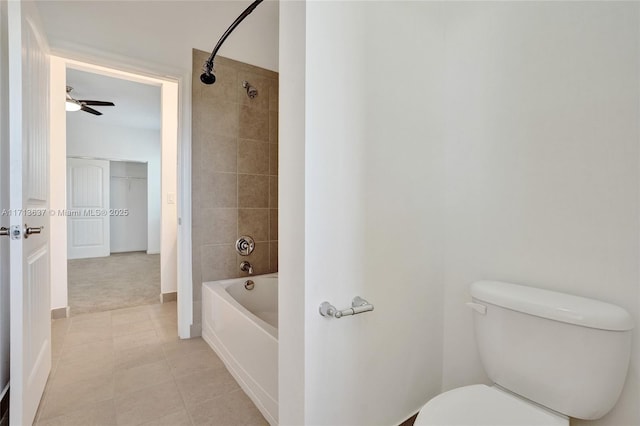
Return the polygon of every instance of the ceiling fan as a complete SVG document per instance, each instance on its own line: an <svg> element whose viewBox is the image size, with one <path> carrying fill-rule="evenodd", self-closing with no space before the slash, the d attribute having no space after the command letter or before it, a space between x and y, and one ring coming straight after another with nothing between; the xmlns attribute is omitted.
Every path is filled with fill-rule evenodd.
<svg viewBox="0 0 640 426"><path fill-rule="evenodd" d="M76 111L80 110L96 115L102 115L102 113L90 107L91 106L116 106L113 102L102 101L86 100L78 100L72 97L70 93L74 88L70 86L66 86L66 111Z"/></svg>

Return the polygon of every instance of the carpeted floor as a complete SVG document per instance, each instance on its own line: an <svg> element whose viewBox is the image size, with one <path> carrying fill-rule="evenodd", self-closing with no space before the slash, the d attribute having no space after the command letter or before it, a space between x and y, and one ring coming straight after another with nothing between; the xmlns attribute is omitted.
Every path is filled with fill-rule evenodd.
<svg viewBox="0 0 640 426"><path fill-rule="evenodd" d="M160 302L160 254L149 255L143 252L116 253L108 257L68 260L68 281L69 303L72 315L97 312L150 304L156 304Z"/></svg>

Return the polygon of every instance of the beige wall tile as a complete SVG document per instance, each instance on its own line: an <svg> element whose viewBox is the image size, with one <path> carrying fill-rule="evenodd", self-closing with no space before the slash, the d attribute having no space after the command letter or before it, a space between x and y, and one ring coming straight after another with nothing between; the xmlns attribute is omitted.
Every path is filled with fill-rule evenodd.
<svg viewBox="0 0 640 426"><path fill-rule="evenodd" d="M235 135L232 136L218 135L213 132L213 128L207 127L202 133L198 135L197 139L202 138L202 142L194 139L194 144L201 146L201 153L194 163L199 169L199 174L209 170L219 172L236 172L237 168L236 164L237 160L238 141Z"/></svg>
<svg viewBox="0 0 640 426"><path fill-rule="evenodd" d="M253 268L253 275L257 275L264 274L269 272L269 242L261 242L255 244L255 248L253 252L248 256L243 256L237 255L237 260L236 260L238 264L243 261L247 261L250 262ZM248 273L244 272L240 272L241 276L248 276Z"/></svg>
<svg viewBox="0 0 640 426"><path fill-rule="evenodd" d="M200 236L202 244L207 245L215 244L234 243L236 239L236 235L238 224L238 213L236 208L216 208L214 209L203 209L204 222L201 227L202 231Z"/></svg>
<svg viewBox="0 0 640 426"><path fill-rule="evenodd" d="M236 277L239 273L239 267L236 261L236 253L233 244L227 245L208 245L202 247L202 282L212 281Z"/></svg>
<svg viewBox="0 0 640 426"><path fill-rule="evenodd" d="M272 208L278 208L278 177L276 176L270 176L269 179L269 207Z"/></svg>
<svg viewBox="0 0 640 426"><path fill-rule="evenodd" d="M278 142L278 112L276 111L270 111L269 114L269 142L277 144Z"/></svg>
<svg viewBox="0 0 640 426"><path fill-rule="evenodd" d="M238 236L247 235L252 237L256 241L267 241L269 238L269 209L238 209Z"/></svg>
<svg viewBox="0 0 640 426"><path fill-rule="evenodd" d="M202 85L199 80L204 62L210 53L193 49L192 122L192 153L194 166L192 180L192 203L193 211L192 242L193 264L192 271L194 300L201 300L201 282L236 277L241 273L233 247L214 247L233 242L238 232L251 235L258 241L268 241L277 236L277 224L270 221L269 212L250 212L246 209L264 209L277 207L277 190L273 188L268 176L277 176L278 170L278 122L278 74L274 72L223 57L216 57L216 83L211 86ZM260 92L255 99L249 99L241 83L245 79ZM235 222L229 212L215 211L210 209L230 209L239 208ZM267 256L265 270L270 268L270 256Z"/></svg>
<svg viewBox="0 0 640 426"><path fill-rule="evenodd" d="M255 108L266 110L269 108L270 102L270 79L252 72L243 70L239 70L238 73L237 87L238 101L241 105L249 105ZM252 99L247 94L246 89L242 87L242 84L246 79L252 86L258 90L258 96Z"/></svg>
<svg viewBox="0 0 640 426"><path fill-rule="evenodd" d="M196 134L202 134L207 131L212 131L215 135L232 136L236 136L238 133L239 123L238 104L234 102L226 102L206 97L201 99L199 107L192 110L192 131Z"/></svg>
<svg viewBox="0 0 640 426"><path fill-rule="evenodd" d="M270 79L270 89L269 87L270 94L269 101L270 99L269 108L270 111L279 111L279 85L277 79Z"/></svg>
<svg viewBox="0 0 640 426"><path fill-rule="evenodd" d="M220 173L214 172L204 177L204 192L207 196L203 200L202 205L197 207L201 209L206 208L225 208L236 207L238 202L237 179L237 175L233 173Z"/></svg>
<svg viewBox="0 0 640 426"><path fill-rule="evenodd" d="M200 77L204 63L208 58L208 54L200 61L194 61L194 75L193 94L194 98L209 98L220 101L237 102L238 90L237 92L238 80L238 73L235 67L224 64L219 61L215 61L214 66L214 74L216 77L216 82L211 85L201 84Z"/></svg>
<svg viewBox="0 0 640 426"><path fill-rule="evenodd" d="M270 244L270 261L269 272L277 272L278 270L278 242L273 240Z"/></svg>
<svg viewBox="0 0 640 426"><path fill-rule="evenodd" d="M239 110L239 122L242 123L239 127L239 131L238 136L243 139L248 139L259 140L267 142L269 139L269 112L266 110L245 105L240 105Z"/></svg>
<svg viewBox="0 0 640 426"><path fill-rule="evenodd" d="M278 209L270 209L269 212L269 240L274 241L274 240L278 240Z"/></svg>
<svg viewBox="0 0 640 426"><path fill-rule="evenodd" d="M278 145L270 142L269 147L269 174L272 175L278 175L278 157L279 153L278 149Z"/></svg>
<svg viewBox="0 0 640 426"><path fill-rule="evenodd" d="M259 175L238 175L238 203L240 208L265 208L269 207L269 176Z"/></svg>
<svg viewBox="0 0 640 426"><path fill-rule="evenodd" d="M238 173L253 174L269 174L270 168L270 152L269 145L261 141L248 140L240 139L238 146Z"/></svg>

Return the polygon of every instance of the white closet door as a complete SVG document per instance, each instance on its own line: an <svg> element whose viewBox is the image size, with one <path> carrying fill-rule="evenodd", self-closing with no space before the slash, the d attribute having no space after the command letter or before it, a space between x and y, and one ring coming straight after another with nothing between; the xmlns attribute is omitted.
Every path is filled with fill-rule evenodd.
<svg viewBox="0 0 640 426"><path fill-rule="evenodd" d="M69 211L68 220L68 258L73 259L110 256L109 177L109 161L67 158L67 206Z"/></svg>

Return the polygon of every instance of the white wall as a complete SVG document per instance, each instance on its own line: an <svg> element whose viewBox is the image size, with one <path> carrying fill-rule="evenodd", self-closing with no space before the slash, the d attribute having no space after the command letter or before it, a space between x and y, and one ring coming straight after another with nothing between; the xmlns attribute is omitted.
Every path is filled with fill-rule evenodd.
<svg viewBox="0 0 640 426"><path fill-rule="evenodd" d="M300 213L305 211L305 116L305 44L306 2L282 2L280 9L280 47L279 104L279 180L278 184L279 204L278 256L279 260L278 295L279 317L286 320L286 324L280 324L278 341L279 345L278 381L279 385L279 424L284 425L301 425L305 423L304 411L305 391L305 215Z"/></svg>
<svg viewBox="0 0 640 426"><path fill-rule="evenodd" d="M161 185L162 191L161 230L161 293L168 293L177 292L177 261L178 257L177 242L178 215L177 210L177 181L178 147L176 141L178 133L178 108L179 102L178 85L174 83L163 82L161 89L162 106L162 128L161 133L162 147L161 154L162 162ZM191 300L191 293L187 294L181 293L181 297L185 297ZM188 289L192 288L190 279Z"/></svg>
<svg viewBox="0 0 640 426"><path fill-rule="evenodd" d="M292 410L287 404L301 404L289 389L280 391L282 424L397 424L409 417L430 397L440 392L442 356L442 116L438 109L441 104L442 27L437 6L422 4L422 20L414 19L415 12L411 7L398 9L388 3L335 2L314 2L306 4L306 25L300 22L300 9L282 4L281 24L297 42L283 42L281 49L281 216L282 223L299 208L299 201L304 198L304 242L299 239L299 216L289 230L282 225L282 245L280 274L282 286L280 330L282 378L297 391L300 379L287 378L290 366L284 362L294 354L304 358L304 405ZM319 304L326 299L343 310L357 294L375 304L374 312L338 320L322 318L318 313ZM305 299L304 351L294 344L300 322L297 308L282 306L283 301L294 304L297 296ZM293 70L304 74L305 92L291 82ZM415 58L409 53L431 48L433 55ZM430 28L421 37L409 38L418 28ZM297 62L302 55L301 42L306 50L305 68ZM305 122L294 118L301 113L301 98L304 102ZM405 31L397 31L406 21L410 22ZM304 289L300 289L301 271L304 275ZM305 129L304 146L299 130ZM301 368L299 357L293 371ZM304 264L300 266L303 243ZM304 181L304 193L298 186Z"/></svg>
<svg viewBox="0 0 640 426"><path fill-rule="evenodd" d="M58 54L72 52L82 53L99 51L106 55L114 55L129 58L131 64L140 61L191 72L192 48L211 51L222 34L251 2L247 1L221 1L134 1L120 2L36 1L52 50ZM278 1L268 0L259 5L228 38L219 53L223 56L272 70L278 71ZM82 39L78 40L75 33L83 33ZM75 28L73 33L68 28Z"/></svg>
<svg viewBox="0 0 640 426"><path fill-rule="evenodd" d="M66 113L64 108L66 73L66 64L59 58L50 56L50 71L51 79L50 86L52 107L50 111L50 143L49 158L50 164L49 168L51 172L49 177L50 191L50 208L52 212L64 211L67 207L66 188L66 149ZM67 281L67 217L55 214L50 217L49 225L51 246L50 255L51 293L51 303L52 309L59 308L66 308L68 304ZM58 249L54 248L53 244L58 244Z"/></svg>
<svg viewBox="0 0 640 426"><path fill-rule="evenodd" d="M7 5L5 1L0 6L0 211L9 207L9 148L8 79L7 12ZM10 306L9 257L9 237L0 237L0 398L9 381L10 322L9 311ZM9 216L0 215L0 226L9 228Z"/></svg>
<svg viewBox="0 0 640 426"><path fill-rule="evenodd" d="M365 235L359 249L364 249L365 267L364 274L368 300L376 306L367 331L371 340L362 350L361 357L367 360L365 374L359 381L365 383L363 395L372 420L358 424L398 424L420 409L427 399L441 390L443 286L443 188L444 116L442 107L444 78L442 65L444 58L442 11L440 4L427 2L396 4L392 2L374 2L366 7L366 68L359 77L364 79L366 112L365 123L365 190L359 195L365 204Z"/></svg>
<svg viewBox="0 0 640 426"><path fill-rule="evenodd" d="M478 279L504 280L572 293L614 303L627 309L639 325L639 258L639 135L638 3L536 3L457 3L446 7L446 187L446 246L444 378L444 390L486 379L475 348L471 314L462 303L469 300L468 285ZM616 409L604 419L584 425L640 425L639 388L640 370L639 335L636 331L632 366L626 390Z"/></svg>
<svg viewBox="0 0 640 426"><path fill-rule="evenodd" d="M148 249L148 253L160 253L161 185L161 135L159 130L127 128L75 120L67 113L67 157L85 157L114 160L147 162L148 166Z"/></svg>
<svg viewBox="0 0 640 426"><path fill-rule="evenodd" d="M301 320L296 308L282 308L280 366L292 356L295 370L305 369L303 403L288 391L280 391L280 404L299 404L280 411L284 424L342 424L393 424L442 390L487 380L477 355L470 312L462 305L469 300L468 285L479 279L507 280L604 300L625 307L639 323L640 166L639 161L639 5L635 3L426 3L310 3L306 5L306 26L283 6L282 27L305 45L281 42L281 72L297 70L296 78L305 82L304 124L289 106L300 105L302 93L284 82L281 94L281 178L304 180L304 192L291 183L281 193L281 218L305 201L304 265L291 265L301 256L282 248L280 262L283 285L296 292L279 300L305 304L303 351L293 343ZM630 376L618 406L604 419L594 422L572 421L577 425L640 425L639 390L640 338L635 334ZM359 292L377 307L373 313L337 320L322 319L317 313L318 303L328 299L341 309ZM304 269L304 289L293 288ZM295 61L304 49L306 70ZM289 378L287 384L299 389L299 381ZM304 144L298 132L306 125ZM303 244L289 235L291 244Z"/></svg>

